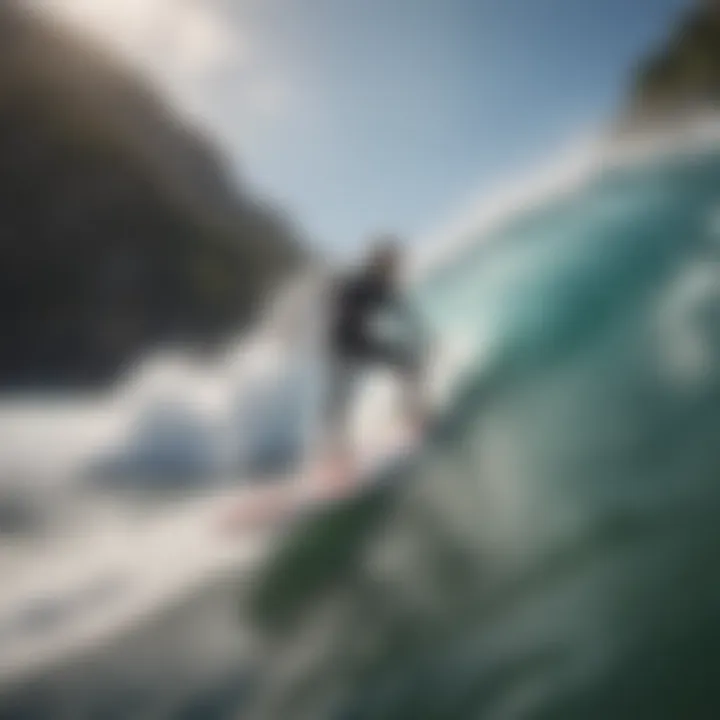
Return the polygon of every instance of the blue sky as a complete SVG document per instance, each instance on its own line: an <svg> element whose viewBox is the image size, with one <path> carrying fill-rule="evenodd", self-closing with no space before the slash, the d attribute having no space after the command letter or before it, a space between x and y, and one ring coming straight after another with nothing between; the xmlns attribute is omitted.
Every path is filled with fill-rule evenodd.
<svg viewBox="0 0 720 720"><path fill-rule="evenodd" d="M612 118L627 88L630 72L640 56L664 38L683 3L679 0L298 0L273 8L259 19L259 27L297 90L298 118L289 115L267 138L258 137L254 146L240 135L234 142L251 178L256 178L287 203L320 242L345 248L354 246L369 231L388 227L414 237L441 222L459 205L498 176L546 154L572 136Z"/></svg>
<svg viewBox="0 0 720 720"><path fill-rule="evenodd" d="M355 250L370 231L391 229L413 238L450 219L455 209L493 184L493 179L548 158L569 139L601 125L617 112L636 61L665 37L686 0L41 0L69 12L126 52L134 52L141 65L171 87L218 136L240 176L277 199L303 224L312 240L340 255Z"/></svg>

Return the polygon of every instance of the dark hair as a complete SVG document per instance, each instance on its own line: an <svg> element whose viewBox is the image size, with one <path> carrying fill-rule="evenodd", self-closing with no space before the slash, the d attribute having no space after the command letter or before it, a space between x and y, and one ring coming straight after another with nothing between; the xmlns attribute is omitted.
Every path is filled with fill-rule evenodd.
<svg viewBox="0 0 720 720"><path fill-rule="evenodd" d="M394 270L400 261L402 254L401 244L399 240L396 236L389 234L383 234L373 238L370 250L368 256L368 265L375 269L383 271Z"/></svg>

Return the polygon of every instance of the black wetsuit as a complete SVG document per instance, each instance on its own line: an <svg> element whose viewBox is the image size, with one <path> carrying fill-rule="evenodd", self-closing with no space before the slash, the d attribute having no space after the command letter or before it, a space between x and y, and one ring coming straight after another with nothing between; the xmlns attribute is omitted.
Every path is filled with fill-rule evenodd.
<svg viewBox="0 0 720 720"><path fill-rule="evenodd" d="M336 283L334 290L331 326L331 350L337 359L355 364L377 364L388 365L398 370L411 370L416 363L415 353L410 352L399 343L392 343L377 337L373 328L373 322L381 312L388 311L409 319L408 309L390 282L369 273L365 273L344 278Z"/></svg>
<svg viewBox="0 0 720 720"><path fill-rule="evenodd" d="M372 365L382 366L395 372L400 376L404 390L403 401L409 410L417 406L422 356L420 325L391 282L366 272L340 279L335 284L331 298L330 350L331 356L329 390L327 399L326 434L341 443L346 439L349 410L354 396L357 373ZM379 315L386 312L398 317L412 337L414 347L408 347L408 343L394 341L378 336L373 323Z"/></svg>

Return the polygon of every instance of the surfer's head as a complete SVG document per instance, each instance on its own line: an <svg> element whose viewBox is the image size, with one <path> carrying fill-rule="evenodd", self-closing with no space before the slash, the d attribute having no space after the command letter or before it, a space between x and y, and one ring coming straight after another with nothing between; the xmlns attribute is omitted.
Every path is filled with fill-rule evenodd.
<svg viewBox="0 0 720 720"><path fill-rule="evenodd" d="M402 259L402 252L400 240L396 236L388 234L383 234L374 237L371 241L367 264L368 268L373 274L386 280L393 281L398 278Z"/></svg>

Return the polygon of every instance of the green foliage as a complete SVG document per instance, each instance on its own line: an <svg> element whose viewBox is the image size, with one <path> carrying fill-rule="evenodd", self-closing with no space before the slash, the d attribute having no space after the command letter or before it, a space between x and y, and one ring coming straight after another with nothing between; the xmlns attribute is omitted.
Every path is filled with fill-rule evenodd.
<svg viewBox="0 0 720 720"><path fill-rule="evenodd" d="M632 90L628 113L629 121L643 121L677 117L684 113L691 113L699 109L716 108L720 103L720 3L707 1L697 4L682 17L675 30L664 46L640 64Z"/></svg>

